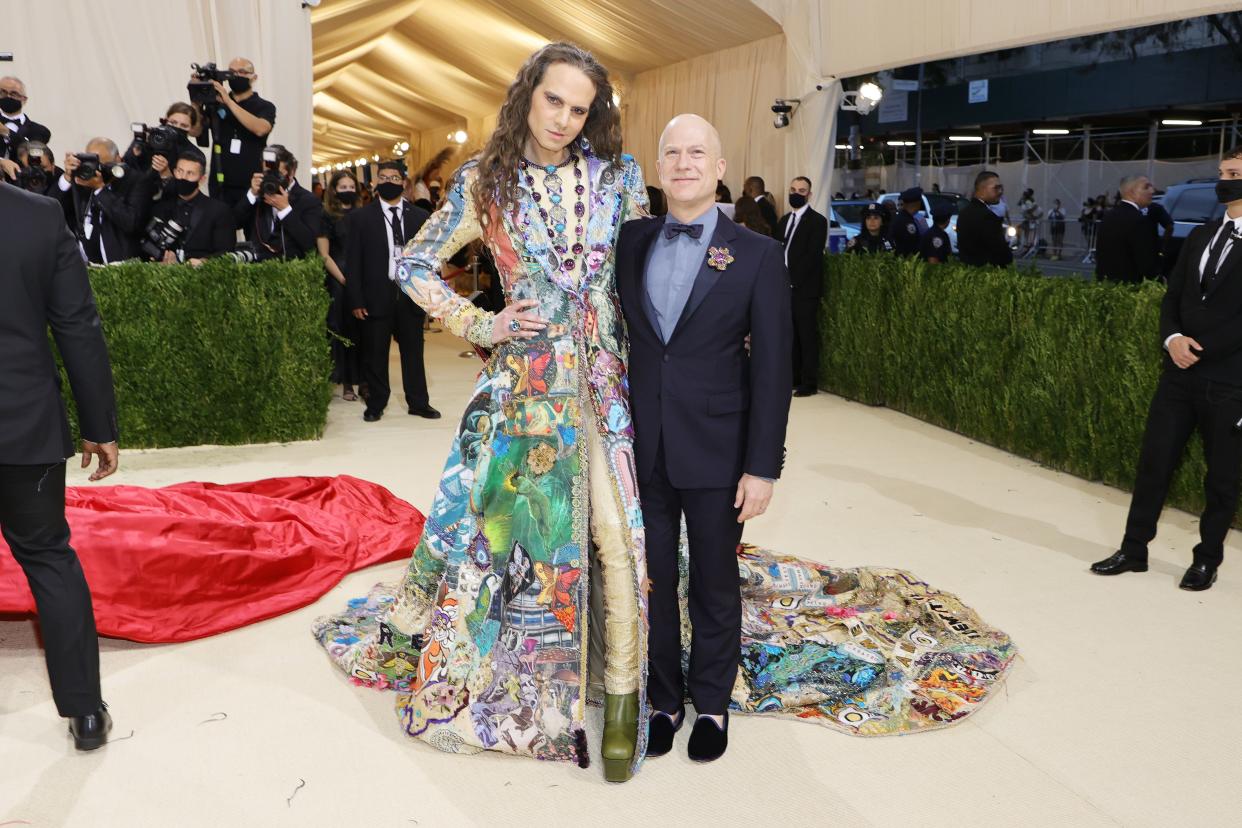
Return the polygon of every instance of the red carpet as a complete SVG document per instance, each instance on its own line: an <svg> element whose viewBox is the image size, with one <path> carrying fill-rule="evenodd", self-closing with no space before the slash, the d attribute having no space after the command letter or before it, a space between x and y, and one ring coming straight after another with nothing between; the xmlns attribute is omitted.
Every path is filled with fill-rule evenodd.
<svg viewBox="0 0 1242 828"><path fill-rule="evenodd" d="M289 477L226 485L187 483L156 489L128 486L68 488L66 508L72 539L91 588L99 633L149 644L186 641L227 631L297 609L318 599L352 571L375 564L409 557L421 536L425 516L381 486L348 476L327 478ZM32 613L35 606L22 571L0 539L0 613Z"/></svg>

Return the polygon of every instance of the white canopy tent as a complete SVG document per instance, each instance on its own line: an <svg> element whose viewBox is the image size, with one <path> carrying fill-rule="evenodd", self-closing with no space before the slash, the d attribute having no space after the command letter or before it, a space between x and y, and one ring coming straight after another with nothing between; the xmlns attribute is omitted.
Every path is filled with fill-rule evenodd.
<svg viewBox="0 0 1242 828"><path fill-rule="evenodd" d="M719 126L731 169L725 180L735 189L745 174L762 174L776 193L792 175L806 174L818 183L830 180L840 78L889 67L1236 9L1239 3L1190 0L939 0L903 6L903 23L896 27L884 5L822 0L328 0L308 11L299 0L120 0L89 8L72 0L11 4L0 50L15 52L13 64L0 64L0 74L16 74L28 83L30 116L50 126L56 153L78 149L94 134L125 142L131 120L154 121L173 100L184 99L189 62L251 57L260 76L257 89L280 109L272 140L287 144L303 161L303 167L388 154L395 142L409 141L412 164L439 151L457 129L468 133L462 155L482 145L515 70L530 52L553 39L571 39L594 51L612 71L621 94L627 147L650 170L657 133L667 118L681 111L698 111ZM775 97L803 99L787 130L772 129L770 107ZM830 191L826 183L815 190L820 206Z"/></svg>

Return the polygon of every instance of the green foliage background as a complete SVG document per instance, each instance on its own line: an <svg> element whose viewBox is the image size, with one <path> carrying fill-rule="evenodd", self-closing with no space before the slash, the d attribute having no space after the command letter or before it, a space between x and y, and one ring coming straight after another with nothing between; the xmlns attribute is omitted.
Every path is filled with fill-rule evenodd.
<svg viewBox="0 0 1242 828"><path fill-rule="evenodd" d="M867 404L884 405L1057 469L1126 489L1132 487L1147 411L1162 366L1157 319L1164 288L1155 282L1136 287L1044 277L1035 273L951 264L936 266L892 256L827 256L820 328L822 343L820 387ZM1170 490L1169 504L1195 512L1202 508L1203 453L1196 436Z"/></svg>
<svg viewBox="0 0 1242 828"><path fill-rule="evenodd" d="M199 268L127 262L89 271L108 346L114 374L122 448L255 443L312 439L322 435L331 393L331 359L325 324L329 301L321 259L310 257L299 261L240 264L215 258ZM62 383L75 436L77 432L76 411L62 367Z"/></svg>

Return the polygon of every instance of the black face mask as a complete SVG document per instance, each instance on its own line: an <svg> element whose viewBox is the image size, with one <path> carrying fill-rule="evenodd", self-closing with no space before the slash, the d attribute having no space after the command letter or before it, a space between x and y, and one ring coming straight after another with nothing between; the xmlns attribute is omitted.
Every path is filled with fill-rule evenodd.
<svg viewBox="0 0 1242 828"><path fill-rule="evenodd" d="M356 191L338 191L336 195L341 204L349 207L355 203L357 196Z"/></svg>
<svg viewBox="0 0 1242 828"><path fill-rule="evenodd" d="M199 182L182 179L174 179L176 192L178 196L187 196L199 190Z"/></svg>
<svg viewBox="0 0 1242 828"><path fill-rule="evenodd" d="M241 77L229 77L228 84L231 91L236 94L241 94L250 91L251 87L251 83L250 79Z"/></svg>
<svg viewBox="0 0 1242 828"><path fill-rule="evenodd" d="M376 187L376 192L384 201L392 201L400 197L403 191L402 184L391 182L381 182Z"/></svg>
<svg viewBox="0 0 1242 828"><path fill-rule="evenodd" d="M788 197L789 203L792 208L796 210L804 206L807 202L807 197L801 193L791 192Z"/></svg>
<svg viewBox="0 0 1242 828"><path fill-rule="evenodd" d="M1215 186L1215 193L1220 203L1228 203L1242 199L1242 179L1220 179Z"/></svg>
<svg viewBox="0 0 1242 828"><path fill-rule="evenodd" d="M9 115L15 115L21 110L23 105L21 101L10 97L0 98L0 110Z"/></svg>

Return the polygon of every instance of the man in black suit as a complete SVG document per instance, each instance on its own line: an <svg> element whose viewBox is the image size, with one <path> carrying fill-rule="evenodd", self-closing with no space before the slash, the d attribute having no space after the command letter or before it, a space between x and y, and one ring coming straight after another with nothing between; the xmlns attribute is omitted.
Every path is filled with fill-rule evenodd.
<svg viewBox="0 0 1242 828"><path fill-rule="evenodd" d="M758 176L751 176L744 180L743 189L743 197L750 198L756 202L765 222L774 236L777 232L778 220L775 209L768 200L766 186L764 179Z"/></svg>
<svg viewBox="0 0 1242 828"><path fill-rule="evenodd" d="M429 216L428 212L403 199L405 172L402 162L386 161L377 167L377 198L365 207L357 209L348 222L346 284L347 302L355 317L362 321L362 378L369 386L364 421L375 422L381 418L391 394L388 365L391 342L395 334L400 352L402 381L409 414L435 420L442 415L430 405L424 362L424 311L400 291L395 265L403 250Z"/></svg>
<svg viewBox="0 0 1242 828"><path fill-rule="evenodd" d="M7 76L0 79L0 157L18 161L17 148L26 141L36 141L46 144L50 139L51 134L48 128L30 119L24 112L24 107L27 101L26 89L23 81L15 77Z"/></svg>
<svg viewBox="0 0 1242 828"><path fill-rule="evenodd" d="M69 718L77 749L91 750L104 744L112 722L101 699L98 643L88 585L73 548L65 515L65 460L74 453L58 372L48 340L49 325L64 363L78 409L84 469L94 454L100 461L90 480L100 480L116 471L118 460L116 409L109 358L88 277L76 242L66 226L56 201L0 183L0 248L6 252L0 285L0 379L0 531L26 576L38 611L54 700L60 716Z"/></svg>
<svg viewBox="0 0 1242 828"><path fill-rule="evenodd" d="M138 241L150 214L156 183L119 163L120 153L115 143L106 138L94 138L87 144L86 153L98 156L98 170L88 177L84 175L86 169L76 154L66 154L64 172L58 180L54 192L61 203L66 221L77 236L84 256L93 264L109 264L138 256Z"/></svg>
<svg viewBox="0 0 1242 828"><path fill-rule="evenodd" d="M1120 186L1121 202L1105 213L1098 230L1096 245L1096 279L1102 281L1106 280L1133 283L1138 283L1146 279L1158 278L1161 274L1157 240L1152 221L1147 215L1155 189L1147 176L1132 175L1121 179Z"/></svg>
<svg viewBox="0 0 1242 828"><path fill-rule="evenodd" d="M823 282L824 255L828 233L827 218L810 207L811 179L800 176L791 181L789 196L791 211L781 218L777 231L784 248L784 262L789 274L792 292L794 396L802 397L816 394L818 383L818 360L820 345L817 325Z"/></svg>
<svg viewBox="0 0 1242 828"><path fill-rule="evenodd" d="M250 188L234 207L234 221L243 231L246 239L254 244L259 261L275 258L295 259L317 250L317 239L322 230L323 216L323 203L298 183L296 177L298 162L291 152L278 144L268 148L275 151L276 163L281 186L276 192L263 193L264 171L257 171L252 176Z"/></svg>
<svg viewBox="0 0 1242 828"><path fill-rule="evenodd" d="M1004 267L1012 264L1013 256L1006 237L1003 220L989 209L990 205L1000 204L1003 193L1003 186L998 175L994 172L984 170L976 176L973 199L960 213L957 225L959 259L965 264L977 266L991 265Z"/></svg>
<svg viewBox="0 0 1242 828"><path fill-rule="evenodd" d="M725 173L717 131L697 114L674 117L661 136L658 170L669 208L666 217L632 220L621 229L617 251L617 286L630 337L629 381L635 434L635 448L650 580L649 695L653 710L647 756L666 754L683 719L683 688L687 685L698 715L689 744L690 758L710 762L727 749L728 706L740 659L741 603L735 555L745 521L765 512L782 465L791 386L791 294L780 245L729 220L714 204L716 183ZM678 598L678 545L683 515L689 537L689 610L693 633L689 671L683 684Z"/></svg>
<svg viewBox="0 0 1242 828"><path fill-rule="evenodd" d="M1200 542L1193 550L1193 562L1180 581L1180 588L1195 591L1209 589L1223 560L1223 543L1237 509L1242 468L1242 148L1235 148L1221 162L1216 197L1227 206L1225 217L1194 229L1183 245L1162 303L1159 334L1165 351L1164 370L1151 403L1125 533L1119 551L1090 567L1098 575L1147 571L1148 544L1154 538L1170 482L1191 434L1197 429L1202 437L1207 468L1204 484L1206 506L1199 522Z"/></svg>
<svg viewBox="0 0 1242 828"><path fill-rule="evenodd" d="M178 250L164 250L163 263L185 262L197 266L208 258L232 251L236 242L236 234L232 211L222 202L201 192L201 182L205 174L206 162L201 152L194 148L188 148L178 157L173 172L173 191L157 203L153 211L156 217L176 223L187 230Z"/></svg>

